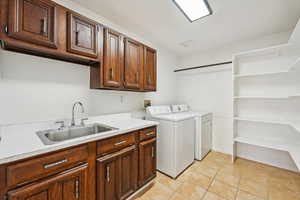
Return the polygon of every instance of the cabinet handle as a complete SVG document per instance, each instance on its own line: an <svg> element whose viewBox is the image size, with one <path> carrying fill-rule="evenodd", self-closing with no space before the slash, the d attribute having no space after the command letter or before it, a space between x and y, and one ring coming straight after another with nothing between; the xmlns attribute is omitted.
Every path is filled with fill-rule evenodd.
<svg viewBox="0 0 300 200"><path fill-rule="evenodd" d="M138 83L139 79L139 72L136 72L136 83Z"/></svg>
<svg viewBox="0 0 300 200"><path fill-rule="evenodd" d="M79 35L80 31L76 30L78 31L75 31L75 44L78 45L79 41Z"/></svg>
<svg viewBox="0 0 300 200"><path fill-rule="evenodd" d="M146 77L148 77L147 80L147 81L150 86L151 82L151 78L150 74Z"/></svg>
<svg viewBox="0 0 300 200"><path fill-rule="evenodd" d="M47 32L47 21L46 17L42 19L41 18L42 30L41 28L41 33L44 34Z"/></svg>
<svg viewBox="0 0 300 200"><path fill-rule="evenodd" d="M106 168L106 178L107 182L110 182L110 168L108 165Z"/></svg>
<svg viewBox="0 0 300 200"><path fill-rule="evenodd" d="M152 153L151 151L152 155L152 158L154 158L154 147L152 147Z"/></svg>
<svg viewBox="0 0 300 200"><path fill-rule="evenodd" d="M113 80L113 68L110 68L110 80Z"/></svg>
<svg viewBox="0 0 300 200"><path fill-rule="evenodd" d="M118 146L127 142L126 140L113 144L116 146Z"/></svg>
<svg viewBox="0 0 300 200"><path fill-rule="evenodd" d="M75 182L75 198L78 199L79 199L80 194L80 190L79 186L80 188L79 184L79 180L77 179Z"/></svg>
<svg viewBox="0 0 300 200"><path fill-rule="evenodd" d="M63 160L57 162L44 165L44 169L46 169L60 165L68 162L68 160L67 159L63 159Z"/></svg>
<svg viewBox="0 0 300 200"><path fill-rule="evenodd" d="M152 132L147 133L146 136L154 135L156 133L152 131Z"/></svg>

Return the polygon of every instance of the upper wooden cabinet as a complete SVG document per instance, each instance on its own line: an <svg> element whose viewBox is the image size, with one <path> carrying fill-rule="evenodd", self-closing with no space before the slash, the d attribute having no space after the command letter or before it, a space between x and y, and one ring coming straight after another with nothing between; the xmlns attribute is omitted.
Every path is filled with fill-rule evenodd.
<svg viewBox="0 0 300 200"><path fill-rule="evenodd" d="M146 46L141 43L111 29L56 3L50 0L0 0L0 32L1 47L7 50L54 59L66 61L90 66L90 89L104 89L145 92L150 91L156 91L156 50Z"/></svg>
<svg viewBox="0 0 300 200"><path fill-rule="evenodd" d="M70 52L85 56L87 56L97 58L98 56L98 40L99 34L98 36L99 27L97 23L84 17L77 14L71 13L73 12L68 12L68 39L67 50Z"/></svg>
<svg viewBox="0 0 300 200"><path fill-rule="evenodd" d="M151 91L155 91L156 89L156 79L157 75L156 70L157 67L156 66L157 61L156 56L157 55L156 50L146 46L144 46L144 85L144 90Z"/></svg>
<svg viewBox="0 0 300 200"><path fill-rule="evenodd" d="M103 70L103 83L105 87L109 87L118 88L122 86L123 78L122 80L123 64L123 41L122 43L123 36L120 34L112 30L107 28L104 32L104 49Z"/></svg>
<svg viewBox="0 0 300 200"><path fill-rule="evenodd" d="M56 6L53 2L38 0L9 0L8 26L8 34L9 36L18 40L22 40L27 42L52 48L57 48L57 23Z"/></svg>
<svg viewBox="0 0 300 200"><path fill-rule="evenodd" d="M130 89L140 90L141 89L142 81L142 74L143 54L143 48L142 44L136 41L126 38L124 42L125 46L125 53L124 78L124 84L125 88Z"/></svg>

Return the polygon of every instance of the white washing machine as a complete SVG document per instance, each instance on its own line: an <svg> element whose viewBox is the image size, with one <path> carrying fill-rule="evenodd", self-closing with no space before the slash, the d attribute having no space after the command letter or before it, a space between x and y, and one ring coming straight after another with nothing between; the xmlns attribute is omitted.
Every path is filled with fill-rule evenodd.
<svg viewBox="0 0 300 200"><path fill-rule="evenodd" d="M195 159L197 160L201 160L211 151L212 147L212 132L213 114L209 112L202 112L204 113L190 111L189 107L186 105L173 105L172 104L171 109L173 113L188 113L195 116Z"/></svg>
<svg viewBox="0 0 300 200"><path fill-rule="evenodd" d="M157 169L162 172L174 178L175 178L189 166L193 163L194 159L195 122L194 118L195 116L188 113L172 113L170 106L152 106L147 108L147 118L151 120L158 121L159 123L157 131Z"/></svg>

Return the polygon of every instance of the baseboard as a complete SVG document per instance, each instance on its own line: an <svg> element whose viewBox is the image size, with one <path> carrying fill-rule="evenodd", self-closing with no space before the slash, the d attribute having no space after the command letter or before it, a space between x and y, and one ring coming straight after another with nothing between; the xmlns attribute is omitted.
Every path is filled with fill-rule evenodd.
<svg viewBox="0 0 300 200"><path fill-rule="evenodd" d="M154 185L155 181L155 179L152 180L138 190L133 194L126 199L128 200L133 200L140 196L148 190Z"/></svg>

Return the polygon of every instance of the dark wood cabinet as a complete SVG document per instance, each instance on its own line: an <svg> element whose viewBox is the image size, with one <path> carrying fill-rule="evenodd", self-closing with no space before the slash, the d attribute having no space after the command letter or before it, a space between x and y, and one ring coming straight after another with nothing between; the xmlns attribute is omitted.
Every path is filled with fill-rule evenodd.
<svg viewBox="0 0 300 200"><path fill-rule="evenodd" d="M60 174L53 177L42 180L38 182L33 183L27 186L22 187L15 190L9 191L7 195L8 199L13 200L87 200L86 196L87 192L87 166L83 165Z"/></svg>
<svg viewBox="0 0 300 200"><path fill-rule="evenodd" d="M12 200L112 200L125 200L146 184L150 182L156 175L156 127L154 126L139 130L114 136L97 141L90 142L77 146L68 148L5 164L0 165L0 198Z"/></svg>
<svg viewBox="0 0 300 200"><path fill-rule="evenodd" d="M138 186L138 152L135 146L130 147L132 148L128 148L124 150L120 156L120 177L119 175L121 185L120 186L120 198L121 200L125 199L135 192Z"/></svg>
<svg viewBox="0 0 300 200"><path fill-rule="evenodd" d="M118 155L112 154L113 155L106 156L97 160L97 200L118 200L119 198L119 191L118 193L120 183L119 180L118 174L119 166L118 161L119 163L119 159Z"/></svg>
<svg viewBox="0 0 300 200"><path fill-rule="evenodd" d="M31 43L48 47L53 48L57 48L57 18L56 5L52 2L40 0L9 0L8 23L8 36L13 38Z"/></svg>
<svg viewBox="0 0 300 200"><path fill-rule="evenodd" d="M2 49L38 56L81 64L90 66L90 89L103 89L144 92L152 91L156 91L156 50L144 45L141 43L111 29L103 25L77 13L50 0L0 0L0 35L1 45Z"/></svg>
<svg viewBox="0 0 300 200"><path fill-rule="evenodd" d="M156 79L157 75L156 68L157 59L156 57L157 55L156 50L146 46L144 46L144 86L144 90L149 91L156 91Z"/></svg>
<svg viewBox="0 0 300 200"><path fill-rule="evenodd" d="M109 87L118 88L122 86L123 78L122 80L123 66L123 44L122 39L123 41L123 36L120 34L112 30L107 28L104 32L104 49L103 70L103 84L105 87Z"/></svg>
<svg viewBox="0 0 300 200"><path fill-rule="evenodd" d="M69 52L81 55L86 56L97 58L99 53L98 46L99 31L100 27L97 23L82 16L71 12L68 12L68 37L67 35L68 40L67 49Z"/></svg>
<svg viewBox="0 0 300 200"><path fill-rule="evenodd" d="M151 138L153 139L150 139L140 143L139 146L139 184L140 186L143 185L152 179L156 176L156 138Z"/></svg>
<svg viewBox="0 0 300 200"><path fill-rule="evenodd" d="M125 46L125 50L124 57L125 55L125 60L124 65L125 63L124 70L124 84L125 88L130 89L139 90L141 89L142 79L142 74L143 54L143 45L140 43L136 41L126 38L125 38L124 42Z"/></svg>
<svg viewBox="0 0 300 200"><path fill-rule="evenodd" d="M121 200L125 199L135 192L137 188L138 174L138 166L137 151L135 145L124 149L120 151L103 157L98 159L97 170L97 200Z"/></svg>

